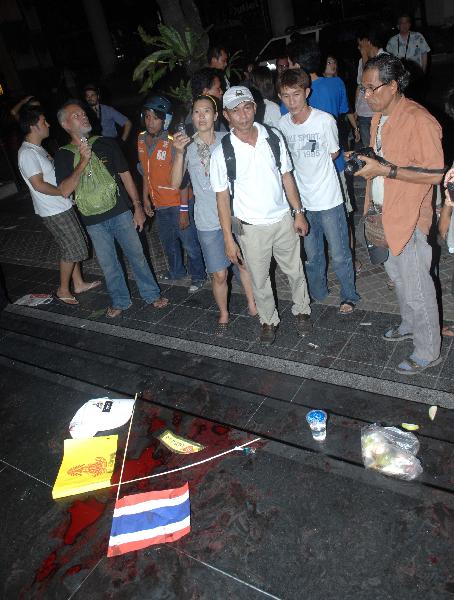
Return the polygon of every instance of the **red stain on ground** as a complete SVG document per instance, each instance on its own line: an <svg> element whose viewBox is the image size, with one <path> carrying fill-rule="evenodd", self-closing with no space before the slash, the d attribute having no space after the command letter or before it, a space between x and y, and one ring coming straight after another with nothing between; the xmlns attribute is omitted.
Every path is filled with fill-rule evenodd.
<svg viewBox="0 0 454 600"><path fill-rule="evenodd" d="M70 520L66 519L50 535L61 540L60 544L43 562L37 572L32 586L36 584L36 592L44 597L54 575L62 577L75 574L94 567L106 550L108 533L103 525L90 529L104 513L107 505L91 497L86 500L74 502L67 510ZM185 427L181 434L188 438L204 445L205 449L195 457L188 458L188 462L211 456L235 446L238 441L231 435L233 431L230 427L213 423L202 418L183 419L181 414L175 411L172 418L172 426L177 432L184 423ZM166 470L182 464L181 455L175 455L166 449L155 439L148 440L149 446L142 450L138 458L129 458L125 461L122 482L154 474L164 465ZM183 471L181 475L181 484L190 477L192 489L196 489L205 478L215 467L217 460L191 469L189 474ZM145 426L148 430L148 434L167 428L169 424L159 417L159 409L146 415ZM134 580L138 575L136 569L136 552L123 563L122 580ZM112 478L112 483L118 483L121 469L121 461L119 456L118 466ZM148 479L138 483L136 489L146 489L152 483ZM244 493L234 487L233 494L244 502ZM180 478L178 474L171 483L176 487ZM111 488L109 492L110 498L115 496L116 488ZM212 542L219 542L218 533L213 537ZM124 493L134 493L133 488L128 492ZM67 570L62 572L65 565Z"/></svg>
<svg viewBox="0 0 454 600"><path fill-rule="evenodd" d="M174 428L177 433L179 432L183 416L182 414L176 411L175 410L172 419L172 423Z"/></svg>
<svg viewBox="0 0 454 600"><path fill-rule="evenodd" d="M68 526L67 520L53 531L52 536L61 539L63 543L47 557L39 568L35 576L34 583L42 583L54 575L57 570L64 565L73 560L73 556L77 556L85 544L85 539L78 540L80 534L93 524L101 517L105 510L106 504L98 501L94 498L88 498L87 500L77 501L70 506L67 511L70 516L70 521ZM89 564L77 565L70 568L64 575L76 573L83 569L89 568ZM96 559L87 559L94 566ZM63 551L66 546L72 546L71 550Z"/></svg>
<svg viewBox="0 0 454 600"><path fill-rule="evenodd" d="M156 451L155 443L153 446L147 447L137 459L128 459L126 460L122 477L122 482L142 477L153 474L157 467L161 466L164 462L162 458L154 458L153 455ZM116 472L113 474L112 483L118 483L120 475L121 468L118 468Z"/></svg>
<svg viewBox="0 0 454 600"><path fill-rule="evenodd" d="M66 571L65 576L68 576L79 573L81 571L82 567L81 565L76 565L72 567L71 567Z"/></svg>
<svg viewBox="0 0 454 600"><path fill-rule="evenodd" d="M165 421L157 417L153 417L150 424L149 429L149 433L153 433L162 429L168 428L167 427L167 425Z"/></svg>
<svg viewBox="0 0 454 600"><path fill-rule="evenodd" d="M46 559L38 570L35 577L35 582L41 582L48 578L48 577L54 573L58 566L58 564L56 560L57 556L57 551L53 551Z"/></svg>
<svg viewBox="0 0 454 600"><path fill-rule="evenodd" d="M85 501L76 501L68 510L71 519L70 524L63 538L65 545L72 545L81 532L95 522L101 516L105 509L105 505L94 498L90 498Z"/></svg>
<svg viewBox="0 0 454 600"><path fill-rule="evenodd" d="M213 424L209 421L200 418L196 418L191 422L189 431L187 435L190 439L202 444L206 447L206 450L223 448L228 448L230 445L235 446L235 441L230 438L231 428L221 425Z"/></svg>

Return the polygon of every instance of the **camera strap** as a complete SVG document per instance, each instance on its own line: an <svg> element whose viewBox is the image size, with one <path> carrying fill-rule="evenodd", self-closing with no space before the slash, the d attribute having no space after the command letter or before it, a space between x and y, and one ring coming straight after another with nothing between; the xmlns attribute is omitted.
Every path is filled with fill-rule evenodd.
<svg viewBox="0 0 454 600"><path fill-rule="evenodd" d="M382 164L388 166L396 166L400 169L410 170L411 171L426 174L443 174L447 171L446 167L439 169L429 169L420 167L412 166L404 166L396 165L377 155L376 160Z"/></svg>

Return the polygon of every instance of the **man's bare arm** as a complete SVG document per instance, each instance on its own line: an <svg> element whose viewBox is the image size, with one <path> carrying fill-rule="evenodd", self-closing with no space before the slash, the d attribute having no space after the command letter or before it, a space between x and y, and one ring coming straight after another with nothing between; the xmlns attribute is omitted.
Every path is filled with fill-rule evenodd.
<svg viewBox="0 0 454 600"><path fill-rule="evenodd" d="M146 217L142 206L137 188L135 184L129 171L122 172L124 173L119 173L120 178L121 178L125 188L132 202L134 209L134 213L133 220L136 227L142 232L143 227Z"/></svg>
<svg viewBox="0 0 454 600"><path fill-rule="evenodd" d="M128 120L124 125L123 127L123 131L121 137L122 141L124 141L125 142L129 136L130 133L132 128L132 124L131 121Z"/></svg>
<svg viewBox="0 0 454 600"><path fill-rule="evenodd" d="M240 248L238 247L232 234L231 227L232 224L231 219L230 194L228 189L216 193L216 197L218 210L218 214L224 238L225 249L225 253L231 262L238 264L239 261L242 261Z"/></svg>
<svg viewBox="0 0 454 600"><path fill-rule="evenodd" d="M403 168L397 167L397 171L394 179L408 183L432 185L440 184L443 178L443 174L420 173L415 171ZM368 180L378 176L387 177L389 176L391 167L388 165L384 165L373 159L360 155L362 160L366 163L364 167L355 174L355 176L361 176Z"/></svg>

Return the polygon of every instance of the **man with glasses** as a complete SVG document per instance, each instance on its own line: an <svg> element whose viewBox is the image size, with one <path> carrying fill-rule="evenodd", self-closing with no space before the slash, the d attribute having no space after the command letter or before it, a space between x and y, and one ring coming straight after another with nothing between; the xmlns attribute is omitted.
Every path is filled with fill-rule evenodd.
<svg viewBox="0 0 454 600"><path fill-rule="evenodd" d="M400 309L401 323L384 333L383 339L389 343L412 338L414 347L411 354L396 367L396 372L405 376L417 374L440 363L440 324L434 284L430 274L432 251L426 240L433 217L432 198L433 186L441 182L444 162L441 141L441 127L435 119L425 108L403 95L409 81L409 75L398 58L383 54L368 61L363 72L361 90L374 113L371 128L371 142L376 154L387 160L385 164L369 157L360 157L367 164L355 174L367 180L365 207L365 215L370 211L381 214L385 238L389 248L389 254L384 266L395 287ZM408 166L417 167L413 170L403 168Z"/></svg>
<svg viewBox="0 0 454 600"><path fill-rule="evenodd" d="M276 71L278 76L281 76L288 68L289 70L289 60L287 54L281 54L276 60Z"/></svg>

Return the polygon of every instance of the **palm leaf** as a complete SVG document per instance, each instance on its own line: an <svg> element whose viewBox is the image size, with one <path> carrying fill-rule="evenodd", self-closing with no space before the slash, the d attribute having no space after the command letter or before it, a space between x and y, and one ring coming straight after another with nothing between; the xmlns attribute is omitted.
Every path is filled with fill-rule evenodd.
<svg viewBox="0 0 454 600"><path fill-rule="evenodd" d="M151 36L148 34L146 32L143 28L143 27L139 25L138 28L138 32L143 42L148 45L151 45L156 43L156 37L158 36Z"/></svg>
<svg viewBox="0 0 454 600"><path fill-rule="evenodd" d="M242 51L240 50L234 53L230 56L228 64L225 70L227 78L230 79L232 73L236 76L240 79L241 79L241 72L236 68L235 63L237 63L240 58Z"/></svg>
<svg viewBox="0 0 454 600"><path fill-rule="evenodd" d="M170 51L166 50L159 50L144 58L141 62L135 69L133 75L133 79L134 81L143 77L145 72L150 69L159 62L167 62L171 57Z"/></svg>
<svg viewBox="0 0 454 600"><path fill-rule="evenodd" d="M192 93L190 84L190 80L186 82L182 79L177 87L171 87L169 90L168 95L177 99L185 103L189 103L192 98Z"/></svg>
<svg viewBox="0 0 454 600"><path fill-rule="evenodd" d="M176 29L172 27L163 25L159 25L158 28L162 38L162 40L167 46L167 47L172 49L177 56L183 57L187 56L187 50L185 45L180 35Z"/></svg>
<svg viewBox="0 0 454 600"><path fill-rule="evenodd" d="M168 67L164 66L154 70L144 82L140 90L140 93L144 92L154 87L155 83L166 73Z"/></svg>

